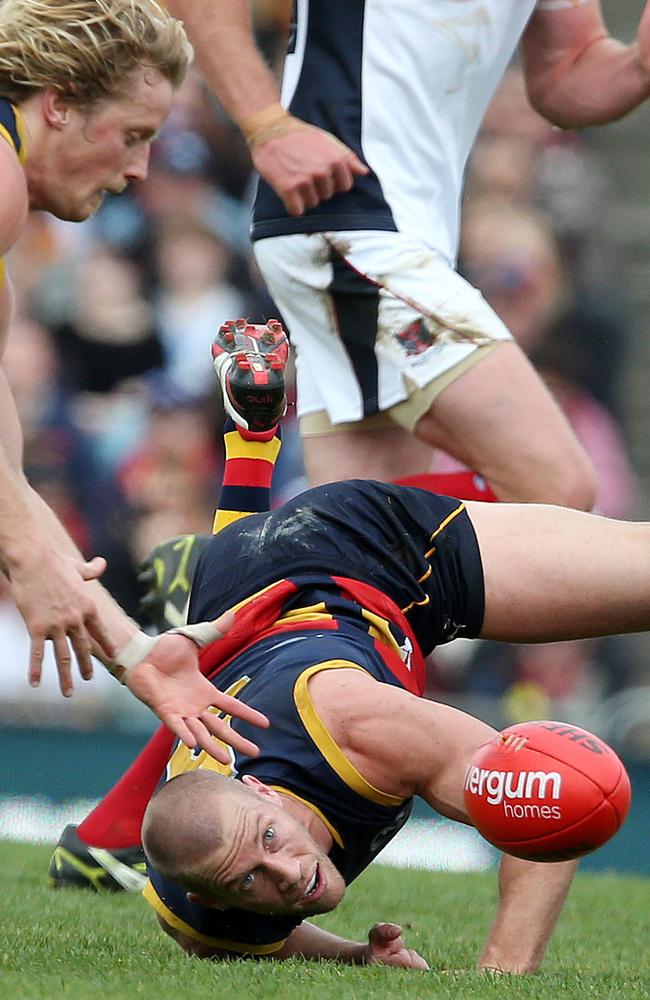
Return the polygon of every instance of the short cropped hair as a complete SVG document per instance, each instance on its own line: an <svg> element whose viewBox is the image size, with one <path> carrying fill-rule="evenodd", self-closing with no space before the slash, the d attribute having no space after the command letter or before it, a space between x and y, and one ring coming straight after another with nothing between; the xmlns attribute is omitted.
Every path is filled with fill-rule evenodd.
<svg viewBox="0 0 650 1000"><path fill-rule="evenodd" d="M127 95L131 75L140 68L154 67L177 88L182 82L193 55L181 22L173 18L154 0L0 0L0 95L18 106L34 93L52 87L80 107L89 107L102 100L120 99Z"/></svg>

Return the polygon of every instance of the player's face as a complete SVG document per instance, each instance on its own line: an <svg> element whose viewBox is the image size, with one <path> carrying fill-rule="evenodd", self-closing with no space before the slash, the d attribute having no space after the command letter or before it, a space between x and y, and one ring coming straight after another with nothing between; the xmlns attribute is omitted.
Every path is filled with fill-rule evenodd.
<svg viewBox="0 0 650 1000"><path fill-rule="evenodd" d="M135 72L128 97L99 103L89 111L70 107L65 128L61 132L56 154L51 157L50 168L35 197L32 206L47 210L60 218L81 222L98 209L106 192L120 193L132 180L143 180L147 175L151 141L170 111L173 95L172 84L156 70L148 68Z"/></svg>
<svg viewBox="0 0 650 1000"><path fill-rule="evenodd" d="M270 799L260 799L258 805L252 797L252 804L241 798L233 802L232 810L223 823L223 846L210 858L210 880L214 888L215 905L222 908L236 907L251 911L304 917L330 911L338 905L345 892L344 880L327 855L302 823Z"/></svg>

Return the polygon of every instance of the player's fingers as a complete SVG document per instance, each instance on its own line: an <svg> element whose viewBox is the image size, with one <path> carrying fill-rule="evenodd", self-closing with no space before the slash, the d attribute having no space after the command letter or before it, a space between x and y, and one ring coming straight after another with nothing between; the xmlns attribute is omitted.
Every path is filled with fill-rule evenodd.
<svg viewBox="0 0 650 1000"><path fill-rule="evenodd" d="M314 184L320 201L325 201L331 198L337 190L334 177L334 172L332 172L317 178L315 178Z"/></svg>
<svg viewBox="0 0 650 1000"><path fill-rule="evenodd" d="M280 196L287 211L290 216L295 217L302 215L306 208L304 200L298 189L290 189L280 193Z"/></svg>
<svg viewBox="0 0 650 1000"><path fill-rule="evenodd" d="M224 764L229 764L231 761L231 756L228 750L224 745L214 738L211 732L201 720L193 717L188 717L183 720L194 741L193 745L187 744L193 747L198 745L217 761Z"/></svg>
<svg viewBox="0 0 650 1000"><path fill-rule="evenodd" d="M79 568L83 579L87 581L99 578L105 571L107 563L103 557L97 556L90 560L79 563Z"/></svg>
<svg viewBox="0 0 650 1000"><path fill-rule="evenodd" d="M354 183L354 175L348 160L335 164L332 171L332 176L335 193L341 193L349 191L352 187Z"/></svg>
<svg viewBox="0 0 650 1000"><path fill-rule="evenodd" d="M290 188L285 190L281 196L289 214L294 215L302 215L305 210L315 207L319 203L320 199L315 182L310 178L295 184Z"/></svg>
<svg viewBox="0 0 650 1000"><path fill-rule="evenodd" d="M301 196L306 209L310 209L316 207L321 200L314 180L310 180L309 182L305 182L301 187Z"/></svg>
<svg viewBox="0 0 650 1000"><path fill-rule="evenodd" d="M44 654L44 637L32 634L28 676L29 684L33 687L38 687L41 679Z"/></svg>
<svg viewBox="0 0 650 1000"><path fill-rule="evenodd" d="M371 942L382 943L394 940L402 934L402 928L398 925L388 922L382 922L374 925L371 929L369 935Z"/></svg>
<svg viewBox="0 0 650 1000"><path fill-rule="evenodd" d="M348 158L348 163L352 172L356 175L367 175L370 171L368 165L364 163L350 150L350 155Z"/></svg>
<svg viewBox="0 0 650 1000"><path fill-rule="evenodd" d="M201 716L201 720L212 735L228 744L238 751L249 756L257 757L259 754L259 749L257 745L239 734L223 720L210 713L205 713Z"/></svg>
<svg viewBox="0 0 650 1000"><path fill-rule="evenodd" d="M270 725L269 719L262 713L254 709L243 702L231 696L219 691L215 688L214 693L214 697L211 704L226 714L233 716L258 727L267 729Z"/></svg>
<svg viewBox="0 0 650 1000"><path fill-rule="evenodd" d="M190 749L195 749L197 742L194 736L183 717L174 713L163 713L161 712L159 716L162 722Z"/></svg>
<svg viewBox="0 0 650 1000"><path fill-rule="evenodd" d="M69 630L69 636L77 661L80 674L84 680L90 680L93 675L93 666L91 658L91 645L85 629L80 629L76 630Z"/></svg>
<svg viewBox="0 0 650 1000"><path fill-rule="evenodd" d="M72 662L72 654L66 635L57 633L51 636L58 673L61 693L66 697L70 697L73 692L73 688L71 668Z"/></svg>
<svg viewBox="0 0 650 1000"><path fill-rule="evenodd" d="M410 960L410 967L424 971L430 971L430 967L426 960L413 949L407 949Z"/></svg>

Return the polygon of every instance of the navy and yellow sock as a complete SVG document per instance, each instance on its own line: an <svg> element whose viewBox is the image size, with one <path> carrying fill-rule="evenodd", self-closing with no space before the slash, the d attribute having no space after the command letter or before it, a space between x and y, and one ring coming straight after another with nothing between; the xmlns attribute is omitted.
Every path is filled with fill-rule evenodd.
<svg viewBox="0 0 650 1000"><path fill-rule="evenodd" d="M236 426L232 420L228 419L224 430L225 455L226 453L223 481L219 504L213 523L213 534L217 533L229 524L251 514L270 510L272 481L275 464L281 448L280 426L263 433L250 432Z"/></svg>

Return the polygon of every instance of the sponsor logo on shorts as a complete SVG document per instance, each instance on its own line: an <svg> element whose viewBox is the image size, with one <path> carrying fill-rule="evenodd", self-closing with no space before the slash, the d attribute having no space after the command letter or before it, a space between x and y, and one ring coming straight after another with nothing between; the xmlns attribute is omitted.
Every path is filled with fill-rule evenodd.
<svg viewBox="0 0 650 1000"><path fill-rule="evenodd" d="M505 815L516 818L538 817L548 819L556 819L562 817L559 806L547 803L560 800L562 785L562 776L556 771L515 771L487 770L472 764L468 771L465 782L465 789L475 795L484 797L487 804L494 806L503 806Z"/></svg>
<svg viewBox="0 0 650 1000"><path fill-rule="evenodd" d="M396 335L396 339L407 355L419 355L427 351L435 343L435 337L431 331L426 325L424 319L415 320L405 327L400 330Z"/></svg>

